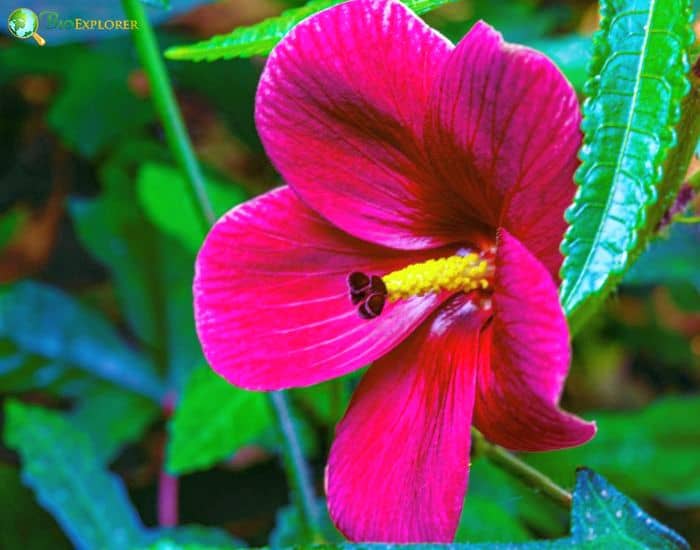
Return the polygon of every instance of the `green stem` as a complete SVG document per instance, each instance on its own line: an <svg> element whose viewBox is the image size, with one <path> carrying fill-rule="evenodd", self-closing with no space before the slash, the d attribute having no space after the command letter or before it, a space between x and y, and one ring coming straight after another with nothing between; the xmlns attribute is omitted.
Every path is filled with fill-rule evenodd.
<svg viewBox="0 0 700 550"><path fill-rule="evenodd" d="M688 178L687 183L695 190L700 190L700 171L698 171L694 173Z"/></svg>
<svg viewBox="0 0 700 550"><path fill-rule="evenodd" d="M285 444L283 452L289 479L293 492L297 497L299 507L306 521L306 525L313 541L317 543L323 540L319 513L315 495L309 472L291 415L291 408L287 394L283 392L272 392L268 394L278 422L279 429L282 434Z"/></svg>
<svg viewBox="0 0 700 550"><path fill-rule="evenodd" d="M152 28L140 0L122 0L123 5L127 18L136 21L137 28L133 32L134 41L141 63L146 71L151 89L151 94L159 117L164 128L167 142L181 170L186 174L190 184L190 190L196 203L200 206L199 211L202 217L203 226L208 229L217 219L207 195L203 175L199 165L176 100L175 95Z"/></svg>
<svg viewBox="0 0 700 550"><path fill-rule="evenodd" d="M560 487L548 477L521 460L513 454L499 446L487 441L479 431L472 427L472 440L476 453L484 455L493 463L517 477L527 485L540 491L565 508L570 508L572 503L572 494Z"/></svg>
<svg viewBox="0 0 700 550"><path fill-rule="evenodd" d="M204 179L185 126L152 28L140 0L122 0L125 13L129 19L136 21L137 27L133 33L136 48L141 62L147 74L154 103L165 132L169 147L173 153L181 170L186 174L193 201L207 229L217 220L205 188ZM282 392L268 393L270 402L278 419L284 444L284 450L287 466L287 473L300 496L303 518L313 536L320 540L320 522L315 503L313 487L308 467L301 451L300 439L291 420L291 412L286 395Z"/></svg>

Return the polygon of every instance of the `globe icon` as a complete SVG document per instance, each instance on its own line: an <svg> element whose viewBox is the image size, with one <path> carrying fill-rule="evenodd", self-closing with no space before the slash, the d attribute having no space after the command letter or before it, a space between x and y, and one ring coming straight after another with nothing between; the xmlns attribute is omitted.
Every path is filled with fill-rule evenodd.
<svg viewBox="0 0 700 550"><path fill-rule="evenodd" d="M45 42L37 33L39 23L39 19L35 12L27 8L18 8L11 12L8 18L8 28L11 34L17 38L22 39L27 39L33 37L41 46Z"/></svg>

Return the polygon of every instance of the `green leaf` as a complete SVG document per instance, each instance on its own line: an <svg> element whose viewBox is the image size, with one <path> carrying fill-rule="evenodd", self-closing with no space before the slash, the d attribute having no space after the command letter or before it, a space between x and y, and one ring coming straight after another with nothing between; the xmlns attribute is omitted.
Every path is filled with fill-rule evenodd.
<svg viewBox="0 0 700 550"><path fill-rule="evenodd" d="M125 445L139 440L145 431L158 416L159 408L155 403L136 394L105 385L85 393L76 407L68 417L73 426L88 435L99 459L106 464L111 462Z"/></svg>
<svg viewBox="0 0 700 550"><path fill-rule="evenodd" d="M133 141L117 151L105 164L99 173L105 190L98 199L72 200L69 206L80 239L87 249L110 270L117 292L122 310L132 330L151 352L154 361L160 370L168 370L169 386L176 390L180 388L193 368L203 361L194 326L192 283L194 272L194 255L173 239L159 232L139 206L139 199L135 182L141 163L148 161L168 162L167 153L160 147L150 142Z"/></svg>
<svg viewBox="0 0 700 550"><path fill-rule="evenodd" d="M145 212L151 221L166 233L176 238L190 251L196 252L202 244L205 234L201 218L193 202L189 198L188 185L185 179L177 169L168 165L155 163L146 163L140 169L137 182L139 198ZM221 215L247 198L243 190L226 182L211 177L206 180L206 189L216 215Z"/></svg>
<svg viewBox="0 0 700 550"><path fill-rule="evenodd" d="M173 60L210 61L260 55L267 55L278 42L298 23L317 12L341 3L346 0L312 0L303 6L285 11L280 16L271 18L251 26L237 28L229 34L215 36L209 39L194 44L181 46L174 46L166 50L165 57ZM424 13L455 0L404 0L404 4L419 14Z"/></svg>
<svg viewBox="0 0 700 550"><path fill-rule="evenodd" d="M680 102L689 90L686 74L689 67L687 49L692 41L690 0L652 0L648 3L637 0L607 0L601 3L601 28L594 37L592 61L589 70L591 78L585 87L589 97L584 107L583 129L585 137L580 156L582 163L574 178L579 186L573 205L567 210L566 218L570 226L561 245L565 257L561 272L561 300L574 331L590 315L624 274L632 259L631 252L646 235L646 209L657 201L656 184L661 180L663 163L676 138L674 127L680 116Z"/></svg>
<svg viewBox="0 0 700 550"><path fill-rule="evenodd" d="M609 478L623 490L637 497L658 498L678 504L697 506L700 502L700 478L698 474L698 455L697 450L700 446L700 426L697 421L700 416L700 398L674 397L659 401L643 410L618 413L609 412L585 415L597 422L598 430L596 437L587 444L581 447L527 456L527 461L563 486L571 485L571 472L579 465L590 466Z"/></svg>
<svg viewBox="0 0 700 550"><path fill-rule="evenodd" d="M572 548L596 550L606 550L612 548L638 549L643 550L651 548L661 550L690 550L688 543L678 534L651 517L636 504L611 485L601 476L587 468L580 468L577 472L577 477L573 500L571 536L569 541L560 541L554 544L553 548Z"/></svg>
<svg viewBox="0 0 700 550"><path fill-rule="evenodd" d="M167 469L174 474L182 474L204 469L229 456L242 446L251 442L260 435L271 422L271 418L265 395L261 393L251 392L234 387L214 373L209 367L203 366L194 371L184 390L181 400L169 425L170 436L167 451Z"/></svg>
<svg viewBox="0 0 700 550"><path fill-rule="evenodd" d="M153 370L150 363L126 345L113 328L100 314L83 306L68 295L56 289L33 282L22 282L6 289L0 294L0 338L11 342L20 353L18 357L23 361L29 360L28 355L40 357L44 362L55 363L80 369L96 377L157 400L162 395L163 385Z"/></svg>
<svg viewBox="0 0 700 550"><path fill-rule="evenodd" d="M23 463L22 480L34 490L40 503L55 517L75 546L80 549L111 549L136 548L142 541L142 529L139 518L129 502L126 491L120 480L105 470L89 440L84 434L74 429L69 422L58 414L10 400L5 405L6 420L5 439L8 445L19 452Z"/></svg>

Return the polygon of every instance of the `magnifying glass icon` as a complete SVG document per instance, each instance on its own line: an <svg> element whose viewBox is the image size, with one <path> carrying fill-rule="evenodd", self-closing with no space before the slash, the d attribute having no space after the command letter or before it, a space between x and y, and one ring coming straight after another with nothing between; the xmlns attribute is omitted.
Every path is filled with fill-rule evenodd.
<svg viewBox="0 0 700 550"><path fill-rule="evenodd" d="M10 33L15 37L23 40L31 37L36 41L39 46L44 46L46 43L45 39L37 32L39 25L39 19L36 13L27 8L18 8L11 12L8 18L8 28Z"/></svg>

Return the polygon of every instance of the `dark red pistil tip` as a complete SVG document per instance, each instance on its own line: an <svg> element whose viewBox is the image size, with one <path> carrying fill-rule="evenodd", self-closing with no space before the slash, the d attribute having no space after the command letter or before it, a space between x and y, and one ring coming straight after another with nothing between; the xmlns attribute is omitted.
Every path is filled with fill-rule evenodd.
<svg viewBox="0 0 700 550"><path fill-rule="evenodd" d="M358 312L360 316L366 319L370 319L378 317L381 313L384 307L387 296L387 289L385 284L381 277L375 275L369 276L360 272L353 272L347 278L349 293L352 304L358 306Z"/></svg>

